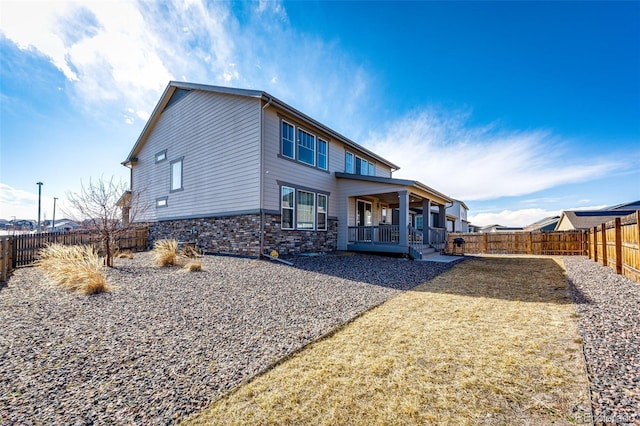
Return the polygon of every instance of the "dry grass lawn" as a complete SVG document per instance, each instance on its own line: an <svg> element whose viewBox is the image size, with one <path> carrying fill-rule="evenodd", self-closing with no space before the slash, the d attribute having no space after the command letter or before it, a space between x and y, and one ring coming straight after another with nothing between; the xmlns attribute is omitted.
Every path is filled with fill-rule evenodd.
<svg viewBox="0 0 640 426"><path fill-rule="evenodd" d="M568 297L561 261L550 258L497 258L486 257L466 261L444 274L371 310L326 338L318 341L217 401L209 408L188 420L186 424L539 424L580 424L583 414L574 412L574 406L589 407L588 385L575 320L574 308Z"/></svg>

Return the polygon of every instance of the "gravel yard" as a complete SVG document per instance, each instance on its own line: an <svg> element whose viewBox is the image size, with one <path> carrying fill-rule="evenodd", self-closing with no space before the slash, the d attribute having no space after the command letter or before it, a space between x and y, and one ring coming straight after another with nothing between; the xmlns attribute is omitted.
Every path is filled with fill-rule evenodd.
<svg viewBox="0 0 640 426"><path fill-rule="evenodd" d="M0 288L0 424L170 424L207 405L214 399L273 363L362 312L450 268L451 264L414 262L382 257L334 255L293 259L295 267L263 261L228 257L208 256L203 258L204 272L187 273L177 268L153 268L151 253L138 253L134 260L116 259L116 269L108 270L108 282L118 287L113 292L90 296L77 295L50 286L38 268L24 268L17 270L6 285Z"/></svg>
<svg viewBox="0 0 640 426"><path fill-rule="evenodd" d="M591 384L592 403L595 423L640 425L640 284L616 274L612 270L584 257L563 257L578 316L578 327L584 343L584 351Z"/></svg>

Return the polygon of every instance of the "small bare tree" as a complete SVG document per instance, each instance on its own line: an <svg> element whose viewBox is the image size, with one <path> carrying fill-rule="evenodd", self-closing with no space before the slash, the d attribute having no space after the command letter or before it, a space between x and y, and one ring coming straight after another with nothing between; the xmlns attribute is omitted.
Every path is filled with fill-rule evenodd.
<svg viewBox="0 0 640 426"><path fill-rule="evenodd" d="M131 228L135 218L143 214L146 209L140 201L139 193L131 193L123 181L115 182L113 177L107 182L102 177L96 181L90 180L87 186L81 183L81 193L66 192L70 208L76 211L90 230L99 233L105 257L105 265L113 267L113 255L116 248L115 243L118 237ZM67 213L73 216L73 213Z"/></svg>

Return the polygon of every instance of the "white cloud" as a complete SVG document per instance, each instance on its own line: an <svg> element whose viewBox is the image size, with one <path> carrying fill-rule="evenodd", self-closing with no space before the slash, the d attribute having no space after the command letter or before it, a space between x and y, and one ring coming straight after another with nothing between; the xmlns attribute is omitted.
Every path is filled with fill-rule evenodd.
<svg viewBox="0 0 640 426"><path fill-rule="evenodd" d="M17 219L27 219L36 220L38 211L38 193L15 188L4 183L0 183L0 219L11 220L13 216ZM46 195L41 195L41 219L47 218L50 219L53 211L53 198ZM34 182L34 188L38 189ZM60 204L58 204L56 210L59 208Z"/></svg>
<svg viewBox="0 0 640 426"><path fill-rule="evenodd" d="M539 208L527 208L529 209L511 210L505 210L498 212L485 212L472 215L470 214L468 218L471 223L478 226L486 226L496 224L507 226L523 227L546 217L559 215L561 211L557 210L547 210Z"/></svg>
<svg viewBox="0 0 640 426"><path fill-rule="evenodd" d="M496 224L506 226L523 227L548 217L555 216L559 216L563 210L598 210L607 206L598 204L597 206L588 206L572 207L564 209L555 209L529 208L512 210L507 209L497 212L480 212L476 214L469 214L468 219L472 224L479 226L486 226Z"/></svg>
<svg viewBox="0 0 640 426"><path fill-rule="evenodd" d="M144 120L149 114L131 114L126 111L150 111L169 80L177 78L200 83L227 85L268 90L277 87L277 96L330 125L346 128L353 122L353 114L360 113L369 78L364 70L355 63L334 43L327 43L310 34L301 34L291 29L285 9L279 1L233 4L200 0L158 2L84 1L29 2L4 2L0 31L22 49L36 51L50 59L67 79L74 98L88 111L99 115L116 113L125 114L127 122L138 119ZM335 102L339 102L344 114L335 114Z"/></svg>
<svg viewBox="0 0 640 426"><path fill-rule="evenodd" d="M471 127L466 124L467 114L443 113L432 108L408 115L390 124L381 133L372 133L365 145L402 167L394 176L416 179L456 198L467 201L528 194L563 184L589 181L624 168L620 163L607 160L583 160L571 154L571 162L566 161L570 153L564 152L565 145L561 139L546 131L507 131L497 129L495 125L480 127Z"/></svg>

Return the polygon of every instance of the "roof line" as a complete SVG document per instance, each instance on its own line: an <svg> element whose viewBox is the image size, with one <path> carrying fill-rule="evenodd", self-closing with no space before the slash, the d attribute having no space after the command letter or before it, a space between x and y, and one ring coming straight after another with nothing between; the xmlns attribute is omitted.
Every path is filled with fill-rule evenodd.
<svg viewBox="0 0 640 426"><path fill-rule="evenodd" d="M165 89L145 126L140 134L127 158L122 164L125 165L134 160L134 156L139 146L145 138L148 132L153 126L159 118L159 112L166 104L170 98L169 93L176 89L173 88L192 90L197 90L216 93L220 93L248 97L259 98L265 101L269 101L281 109L314 126L326 132L327 134L383 163L394 170L399 170L400 167L325 125L268 93L260 90L244 89L228 87L176 81L170 81Z"/></svg>

